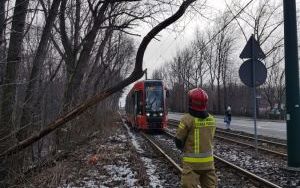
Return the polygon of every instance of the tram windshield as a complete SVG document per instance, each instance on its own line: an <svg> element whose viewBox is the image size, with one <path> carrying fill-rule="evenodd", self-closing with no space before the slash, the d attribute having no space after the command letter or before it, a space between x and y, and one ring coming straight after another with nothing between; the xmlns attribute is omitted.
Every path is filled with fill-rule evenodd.
<svg viewBox="0 0 300 188"><path fill-rule="evenodd" d="M146 86L145 90L146 98L146 111L158 112L162 112L163 110L163 89L161 85L155 85L151 86Z"/></svg>

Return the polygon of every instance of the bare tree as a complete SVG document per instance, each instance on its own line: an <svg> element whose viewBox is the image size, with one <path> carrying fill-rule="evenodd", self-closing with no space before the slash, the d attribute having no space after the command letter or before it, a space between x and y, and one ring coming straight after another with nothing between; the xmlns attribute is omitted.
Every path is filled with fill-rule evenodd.
<svg viewBox="0 0 300 188"><path fill-rule="evenodd" d="M236 19L238 23L240 29L244 35L246 40L247 40L246 34L253 33L264 51L267 57L263 62L266 66L268 70L268 75L266 83L262 87L262 91L264 96L271 108L273 108L275 102L272 98L281 103L283 94L284 85L283 80L284 80L283 67L282 65L284 56L281 52L283 48L283 27L282 6L282 2L263 0L265 1L260 1L258 5L248 9L238 18ZM227 6L229 10L233 13L241 8L240 2L235 1L232 6Z"/></svg>
<svg viewBox="0 0 300 188"><path fill-rule="evenodd" d="M81 114L85 111L90 107L94 105L113 94L119 91L142 76L144 72L142 67L143 63L143 59L144 53L147 47L150 42L159 32L179 19L185 12L189 5L196 0L185 0L180 6L177 12L176 12L171 16L154 27L143 39L138 49L136 57L135 66L132 73L126 78L115 85L105 90L100 92L93 97L89 99L64 115L57 119L51 123L46 128L42 130L38 133L24 140L17 145L12 147L1 154L1 158L5 156L10 155L15 152L23 149L47 135L59 127L63 125L67 122ZM99 11L100 16L102 11L107 5L108 6L107 2L104 2ZM61 13L65 12L64 1L61 6ZM85 56L90 53L84 52L85 53L80 55L79 60ZM88 35L87 38L93 38L93 33L92 36ZM83 44L83 48L87 44ZM61 19L61 24L63 24L62 21ZM94 27L99 27L95 25ZM85 40L89 41L88 39ZM61 34L64 35L64 33Z"/></svg>
<svg viewBox="0 0 300 188"><path fill-rule="evenodd" d="M190 84L189 81L191 74L191 68L192 70L191 61L192 57L190 56L192 55L191 51L187 48L186 48L182 51L178 51L176 56L170 64L170 74L173 78L173 86L174 94L171 98L170 104L171 108L173 106L175 111L176 110L182 112L186 111L186 105L185 107L186 102L185 98L185 94Z"/></svg>
<svg viewBox="0 0 300 188"><path fill-rule="evenodd" d="M285 93L285 80L284 73L285 75L284 69L281 64L278 63L283 61L282 55L283 53L282 49L278 49L271 55L272 59L271 65L272 64L274 65L268 69L268 76L266 82L263 86L262 88L262 92L266 99L270 107L270 110L274 108L276 103L278 105L278 109L281 110L281 104L283 104L283 97Z"/></svg>
<svg viewBox="0 0 300 188"><path fill-rule="evenodd" d="M11 131L15 123L13 114L14 110L15 99L16 93L16 82L18 67L21 62L21 50L25 25L26 16L29 0L16 0L15 3L14 12L13 16L11 29L10 40L8 49L6 69L5 75L3 83L3 94L1 104L1 113L0 120L1 124L0 129L0 137L2 138L8 135ZM8 162L4 160L1 160L1 167L0 174L1 180L0 178L1 186L6 186L6 182L4 182L4 178L7 176ZM12 140L7 140L1 143L0 148L0 152L4 151L12 144Z"/></svg>
<svg viewBox="0 0 300 188"><path fill-rule="evenodd" d="M53 26L56 16L58 8L60 4L61 0L54 0L52 4L51 8L48 13L46 21L40 41L36 52L34 58L32 65L33 64L30 75L29 80L29 84L26 90L25 97L25 101L22 115L21 120L21 124L23 124L19 127L21 128L30 123L32 115L31 116L30 111L32 111L32 107L29 106L34 103L36 103L31 101L33 96L34 90L38 81L38 76L40 73L41 68L45 59L45 56L48 44ZM23 135L19 138L19 142L20 141L27 137L27 135Z"/></svg>
<svg viewBox="0 0 300 188"><path fill-rule="evenodd" d="M160 68L154 70L152 73L152 79L159 79L164 80L167 85L169 83L167 83L169 79L168 75L169 75L167 71L166 70L165 66L163 66L159 67Z"/></svg>
<svg viewBox="0 0 300 188"><path fill-rule="evenodd" d="M195 58L193 58L194 64L193 62L194 66L195 74L191 75L193 76L194 83L194 87L203 87L205 77L208 72L209 68L208 65L211 60L211 55L209 49L209 48L206 44L206 42L205 35L198 30L196 30L196 33L195 40L192 45L192 46L194 50Z"/></svg>
<svg viewBox="0 0 300 188"><path fill-rule="evenodd" d="M137 12L140 2L132 2L132 5L128 4L127 1L118 1L114 2L104 1L88 1L88 10L89 15L87 21L82 19L80 11L84 5L76 6L76 15L74 28L67 28L66 25L67 17L65 17L67 9L67 3L72 1L64 0L60 9L60 34L63 47L66 55L64 56L67 67L67 80L64 101L65 111L71 103L76 103L79 99L80 87L86 71L87 65L91 57L91 52L93 51L98 34L107 28L107 36L103 38L105 42L112 33L113 30L119 30L123 31L130 26L134 21L144 19L153 13L151 12ZM86 34L80 38L78 34L82 28L75 22L87 22L87 30L83 32ZM102 50L105 46L100 44L98 51L100 56ZM79 0L77 0L77 5L81 3ZM68 32L69 30L74 32Z"/></svg>
<svg viewBox="0 0 300 188"><path fill-rule="evenodd" d="M226 99L227 94L226 90L227 84L227 76L230 65L229 57L232 52L233 39L232 34L232 29L227 27L228 28L223 29L215 39L214 42L215 47L216 45L216 57L215 61L217 69L216 77L217 91L217 113L221 113L223 108L221 107L222 103L221 98L221 85L223 85L223 90L224 88L223 95L224 99L223 101L225 107L227 104L227 97ZM219 31L220 29L218 28L223 28L226 23L227 25L227 23L229 19L229 15L226 11L221 18L219 18L216 25L218 25L217 29L215 30Z"/></svg>

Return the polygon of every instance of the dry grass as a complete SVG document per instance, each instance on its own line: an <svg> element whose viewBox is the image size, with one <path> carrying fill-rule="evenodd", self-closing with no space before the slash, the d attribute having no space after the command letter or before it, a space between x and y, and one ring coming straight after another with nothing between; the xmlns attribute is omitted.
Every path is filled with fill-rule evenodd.
<svg viewBox="0 0 300 188"><path fill-rule="evenodd" d="M104 142L106 138L113 134L114 124L110 115L110 119L105 119L105 122L101 120L102 124L95 124L95 114L93 117L93 111L89 110L74 121L70 122L72 123L71 128L67 126L65 130L69 132L69 141L65 150L60 152L67 153L71 153L66 156L61 158L57 158L54 156L48 156L53 159L52 161L53 165L49 165L43 166L39 169L36 169L32 172L25 175L19 172L11 172L11 176L16 178L11 178L11 187L57 187L60 183L62 179L66 179L68 175L68 169L73 167L71 166L74 165L69 163L68 160L76 159L79 156L74 156L74 150L82 148L89 147L91 139L97 138L98 142ZM101 158L103 160L108 160L110 156L103 155ZM95 145L94 152L97 152L97 147Z"/></svg>
<svg viewBox="0 0 300 188"><path fill-rule="evenodd" d="M110 118L116 122L110 121L100 124L94 125L87 130L83 130L87 136L80 136L72 141L73 149L67 156L55 161L55 165L30 174L31 175L14 187L64 187L69 184L75 186L80 187L84 186L80 182L82 178L89 177L90 170L94 170L98 172L98 177L104 176L109 178L109 175L103 167L107 165L112 165L116 164L116 161L127 161L130 165L131 170L136 174L135 179L137 179L136 185L145 186L149 185L149 181L146 170L143 163L140 158L141 157L139 153L138 154L128 138L127 131L122 128L122 124L118 123L121 119L116 115L110 114ZM91 120L84 121L83 119L76 123L91 122ZM119 135L125 135L124 140L120 139Z"/></svg>
<svg viewBox="0 0 300 188"><path fill-rule="evenodd" d="M133 168L137 173L138 184L142 186L149 185L149 179L147 175L146 168L145 168L143 163L140 158L140 156L135 152L134 152L130 154L130 161L134 161L134 163L132 165ZM131 147L130 150L132 151L136 150L135 149L132 145L129 146Z"/></svg>

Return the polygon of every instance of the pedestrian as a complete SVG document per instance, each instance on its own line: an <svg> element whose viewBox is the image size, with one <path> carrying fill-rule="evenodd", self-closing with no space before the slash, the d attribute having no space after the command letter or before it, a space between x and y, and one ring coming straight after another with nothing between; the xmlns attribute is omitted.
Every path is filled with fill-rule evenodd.
<svg viewBox="0 0 300 188"><path fill-rule="evenodd" d="M215 119L212 115L207 112L207 108L208 96L204 90L200 88L196 88L188 91L189 107L189 113L184 115L181 119L177 129L176 134L175 143L178 148L183 151L182 166L183 169L181 179L181 184L182 188L192 188L196 187L207 188L215 188L217 185L217 178L215 172L213 152L213 140L215 132L216 127L216 123Z"/></svg>
<svg viewBox="0 0 300 188"><path fill-rule="evenodd" d="M225 111L225 115L224 120L226 127L227 130L230 130L231 116L231 105L228 105L226 110Z"/></svg>

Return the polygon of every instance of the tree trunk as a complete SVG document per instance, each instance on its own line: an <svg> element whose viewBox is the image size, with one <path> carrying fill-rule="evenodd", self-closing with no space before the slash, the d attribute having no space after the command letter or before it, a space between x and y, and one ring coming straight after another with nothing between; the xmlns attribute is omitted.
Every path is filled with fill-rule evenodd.
<svg viewBox="0 0 300 188"><path fill-rule="evenodd" d="M99 11L98 16L94 19L94 24L91 30L87 35L79 57L78 61L76 62L76 59L72 58L76 63L74 69L71 74L67 84L66 90L64 96L64 111L65 111L69 110L67 109L72 106L71 103L72 103L76 104L76 100L78 100L78 97L80 92L79 90L83 79L84 73L86 69L86 65L90 58L90 54L92 50L94 45L94 41L101 26L103 22L105 17L104 14L109 4L107 0L106 2L104 2ZM61 19L60 21L62 22L65 20L62 20L65 16L61 15ZM60 14L65 14L65 10L62 10Z"/></svg>
<svg viewBox="0 0 300 188"><path fill-rule="evenodd" d="M29 0L16 0L13 14L11 31L10 40L8 51L6 72L4 79L2 104L1 105L2 107L0 125L0 137L2 138L10 133L14 123L13 117L14 107L16 92L16 84L15 84L17 76L18 67L21 62L21 49L22 45L25 22ZM1 159L0 180L0 187L6 187L7 182L6 178L9 165L7 161ZM0 152L4 151L12 145L13 145L12 141L8 139L3 143L1 143L0 148Z"/></svg>
<svg viewBox="0 0 300 188"><path fill-rule="evenodd" d="M4 39L5 41L4 32L6 27L5 24L5 4L6 0L2 0L1 2L0 0L0 85L2 85L4 76L5 64L4 66L5 52L5 46ZM0 91L0 100L1 98L1 89ZM0 111L1 113L1 109L0 107Z"/></svg>
<svg viewBox="0 0 300 188"><path fill-rule="evenodd" d="M32 99L33 94L37 83L40 72L40 70L45 59L45 55L47 54L47 48L52 29L57 13L61 0L54 0L53 2L50 10L47 17L46 22L38 48L33 62L33 66L31 72L29 80L29 84L26 90L25 100L21 120L21 128L29 123L32 115L30 112L34 110L33 109L31 105L35 102ZM18 140L20 141L27 137L26 133L23 135L18 135Z"/></svg>
<svg viewBox="0 0 300 188"><path fill-rule="evenodd" d="M133 71L129 77L118 83L114 86L104 91L100 92L96 95L86 101L67 113L58 118L47 126L45 129L21 142L17 145L13 146L4 152L0 153L0 159L26 148L63 125L78 116L91 107L115 93L121 90L125 87L142 77L144 73L143 68L143 59L145 51L148 45L153 38L161 31L179 19L183 15L190 4L197 0L185 0L181 5L176 13L154 27L143 39L139 47L137 52L135 66Z"/></svg>

